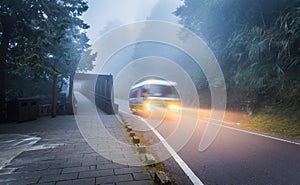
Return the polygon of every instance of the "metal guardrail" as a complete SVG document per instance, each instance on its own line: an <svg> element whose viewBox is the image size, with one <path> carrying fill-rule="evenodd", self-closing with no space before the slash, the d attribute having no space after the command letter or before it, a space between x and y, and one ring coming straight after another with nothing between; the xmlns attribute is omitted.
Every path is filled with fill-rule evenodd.
<svg viewBox="0 0 300 185"><path fill-rule="evenodd" d="M82 84L81 92L86 95L89 99L94 99L95 101L96 106L108 114L114 114L118 112L118 105L114 103L113 82L113 76L111 75L106 75L86 74L76 74L78 75L77 79L82 81L83 85Z"/></svg>

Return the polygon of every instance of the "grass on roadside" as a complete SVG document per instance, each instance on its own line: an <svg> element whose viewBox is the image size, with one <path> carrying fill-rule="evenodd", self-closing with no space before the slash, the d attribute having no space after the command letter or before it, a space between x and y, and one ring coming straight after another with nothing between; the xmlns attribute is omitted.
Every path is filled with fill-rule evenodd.
<svg viewBox="0 0 300 185"><path fill-rule="evenodd" d="M153 165L149 165L145 164L145 168L148 172L152 173L153 169L158 170L156 171L161 171L165 172L170 179L172 185L175 184L175 180L168 171L162 162L158 162ZM140 143L146 146L146 147L151 145L143 136L143 132L139 131L132 130L135 134L136 137L137 135L140 139ZM131 124L127 122L125 118L121 116L120 117L121 119L124 124L124 125L128 125L130 126ZM154 159L158 159L158 158L154 151L150 150L152 151L148 151L146 152L151 154L156 158ZM133 139L131 137L129 141L133 143Z"/></svg>
<svg viewBox="0 0 300 185"><path fill-rule="evenodd" d="M175 184L175 180L168 171L162 162L158 162L153 165L148 166L148 165L145 164L145 169L146 167L147 171L151 172L151 171L154 167L157 171L161 171L165 172L170 179L171 180L171 184ZM143 137L142 132L134 131L132 132L136 133L134 134L140 138L140 143L145 145L146 147L152 145ZM146 151L151 154L156 158L154 159L158 159L157 155L156 155L155 151L151 151L153 150L149 151Z"/></svg>
<svg viewBox="0 0 300 185"><path fill-rule="evenodd" d="M241 128L262 132L277 136L294 139L299 140L300 140L300 114L299 110L295 110L286 108L282 108L280 107L274 108L274 106L270 107L268 107L262 108L259 112L255 114L251 120L247 123L245 123L241 124Z"/></svg>

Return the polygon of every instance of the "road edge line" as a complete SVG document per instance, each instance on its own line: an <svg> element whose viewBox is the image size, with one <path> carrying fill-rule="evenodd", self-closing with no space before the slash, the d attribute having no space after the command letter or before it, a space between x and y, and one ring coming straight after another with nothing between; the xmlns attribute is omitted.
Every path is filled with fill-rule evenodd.
<svg viewBox="0 0 300 185"><path fill-rule="evenodd" d="M204 185L204 184L194 173L183 160L176 152L167 142L156 129L149 124L146 120L138 116L130 115L138 118L142 121L149 127L162 143L164 146L168 151L174 159L184 172L189 178L192 182L193 184L198 185ZM129 113L122 111L120 111L126 114L129 114Z"/></svg>
<svg viewBox="0 0 300 185"><path fill-rule="evenodd" d="M264 137L269 139L273 139L279 141L288 143L298 145L300 146L300 143L298 142L285 139L276 137L274 136L267 135L265 134L259 133L252 131L241 129L229 126L227 126L223 124L222 123L222 127L229 129L230 129L246 133L258 136ZM209 122L209 120L201 119L199 120L202 121ZM207 123L210 124L216 124L214 123ZM225 123L227 122L221 121ZM219 119L218 121L220 121Z"/></svg>

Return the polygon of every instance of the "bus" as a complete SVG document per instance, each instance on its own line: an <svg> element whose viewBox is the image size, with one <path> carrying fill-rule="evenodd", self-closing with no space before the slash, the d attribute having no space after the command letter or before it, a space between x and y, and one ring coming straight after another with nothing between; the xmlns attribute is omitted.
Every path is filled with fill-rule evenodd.
<svg viewBox="0 0 300 185"><path fill-rule="evenodd" d="M169 81L157 79L149 79L138 83L134 85L130 88L129 101L129 108L133 114L140 114L145 117L148 117L157 111L163 112L169 114L169 113L176 114L180 113L181 109L181 103L179 95L175 87L176 86L176 82Z"/></svg>

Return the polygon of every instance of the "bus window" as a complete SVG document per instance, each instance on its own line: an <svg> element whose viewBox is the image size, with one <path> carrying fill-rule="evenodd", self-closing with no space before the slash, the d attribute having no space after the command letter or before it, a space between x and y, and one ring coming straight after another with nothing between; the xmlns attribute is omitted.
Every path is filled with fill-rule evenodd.
<svg viewBox="0 0 300 185"><path fill-rule="evenodd" d="M144 88L142 90L141 96L143 97L147 97L148 95L148 90Z"/></svg>
<svg viewBox="0 0 300 185"><path fill-rule="evenodd" d="M137 90L134 90L130 92L129 98L136 98L137 96Z"/></svg>
<svg viewBox="0 0 300 185"><path fill-rule="evenodd" d="M149 89L149 96L154 97L162 97L175 98L179 98L179 96L175 88L176 87L163 85L158 85L154 84L156 85L151 85Z"/></svg>

